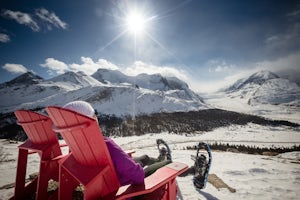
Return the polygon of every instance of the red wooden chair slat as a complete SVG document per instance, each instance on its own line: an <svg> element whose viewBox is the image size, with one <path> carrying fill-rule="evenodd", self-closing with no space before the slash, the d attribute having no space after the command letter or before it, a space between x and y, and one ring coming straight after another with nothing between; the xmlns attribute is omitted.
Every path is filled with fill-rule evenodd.
<svg viewBox="0 0 300 200"><path fill-rule="evenodd" d="M48 196L47 190L48 186L48 181L51 179L58 181L59 167L58 168L57 158L62 155L58 140L56 133L52 129L52 123L51 119L47 116L31 111L23 110L19 110L14 112L18 120L18 124L21 125L26 134L27 134L28 138L24 143L18 146L19 151L16 177L16 181L14 197L11 199L23 199L27 196L31 195L36 194L36 199L42 199L53 198L53 196ZM25 180L27 164L28 155L33 152L37 152L40 157L40 164L39 173L38 178L25 186Z"/></svg>

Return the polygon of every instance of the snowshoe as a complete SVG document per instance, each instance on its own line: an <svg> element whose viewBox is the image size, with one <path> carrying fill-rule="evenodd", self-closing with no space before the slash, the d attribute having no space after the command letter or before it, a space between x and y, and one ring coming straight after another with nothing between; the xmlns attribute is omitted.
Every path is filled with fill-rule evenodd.
<svg viewBox="0 0 300 200"><path fill-rule="evenodd" d="M159 149L159 155L158 159L161 161L168 160L172 160L171 153L171 151L167 143L162 139L158 139L156 140L158 151Z"/></svg>
<svg viewBox="0 0 300 200"><path fill-rule="evenodd" d="M200 141L197 147L197 152L195 156L192 156L192 158L195 162L194 167L195 170L193 180L194 185L197 189L201 189L205 188L206 184L208 180L209 171L211 166L212 158L212 156L210 148L208 144Z"/></svg>

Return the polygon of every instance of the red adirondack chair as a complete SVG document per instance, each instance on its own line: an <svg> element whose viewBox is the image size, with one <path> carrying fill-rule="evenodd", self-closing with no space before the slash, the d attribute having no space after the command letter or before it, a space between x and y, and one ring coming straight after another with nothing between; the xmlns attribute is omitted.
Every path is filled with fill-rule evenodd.
<svg viewBox="0 0 300 200"><path fill-rule="evenodd" d="M173 163L158 170L153 174L145 179L145 185L129 185L121 187L111 158L99 126L96 120L85 116L70 110L54 106L46 107L47 111L54 124L54 130L61 133L72 152L65 158L60 161L59 194L59 199L71 199L74 188L80 183L84 186L84 199L126 199L131 197L143 195L144 199L152 199L155 192L162 189L164 193L162 199L176 200L177 189L175 177L187 170L187 165L179 163Z"/></svg>
<svg viewBox="0 0 300 200"><path fill-rule="evenodd" d="M24 199L28 196L32 195L36 192L36 199L42 200L50 198L57 198L57 192L49 197L47 192L48 184L49 179L58 180L59 169L57 159L59 159L62 154L56 133L52 129L52 122L50 118L46 116L32 111L23 110L19 110L14 112L18 120L18 124L22 126L24 130L28 137L26 141L18 147L19 150L17 167L15 187L15 191L13 199ZM27 164L28 155L32 153L38 153L41 159L38 177L29 183L25 185L25 180Z"/></svg>

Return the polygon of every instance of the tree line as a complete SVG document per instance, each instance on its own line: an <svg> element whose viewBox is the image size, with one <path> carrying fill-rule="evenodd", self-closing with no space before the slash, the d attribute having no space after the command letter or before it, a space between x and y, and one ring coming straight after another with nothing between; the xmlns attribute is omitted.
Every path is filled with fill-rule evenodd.
<svg viewBox="0 0 300 200"><path fill-rule="evenodd" d="M166 132L178 134L183 134L199 132L206 132L221 127L233 125L245 125L249 123L272 126L280 126L299 127L299 124L281 120L272 120L257 116L228 111L217 109L209 109L204 110L185 112L163 113L156 113L148 115L140 115L133 118L131 116L119 117L112 115L106 115L97 112L98 121L102 131L105 136L117 136L121 137L123 136L142 135L148 133L157 133ZM13 113L8 113L4 114L0 114L0 138L5 139L14 139L20 141L24 140L27 138L22 128L16 124L16 118ZM43 112L43 110L39 108L35 109L35 111Z"/></svg>

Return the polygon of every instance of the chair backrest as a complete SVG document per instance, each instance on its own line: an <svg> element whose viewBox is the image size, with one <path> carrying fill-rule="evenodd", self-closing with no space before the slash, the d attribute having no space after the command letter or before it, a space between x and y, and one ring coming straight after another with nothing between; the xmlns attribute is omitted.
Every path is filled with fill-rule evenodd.
<svg viewBox="0 0 300 200"><path fill-rule="evenodd" d="M60 132L65 141L69 147L76 161L82 165L89 166L103 166L110 165L114 170L114 167L109 153L99 126L97 120L94 119L73 111L59 107L54 106L50 106L46 108L46 109L55 126L54 127L55 131Z"/></svg>
<svg viewBox="0 0 300 200"><path fill-rule="evenodd" d="M50 118L49 117L39 113L33 111L23 110L18 110L14 112L18 120L18 124L21 125L29 139L33 144L48 144L57 143L58 145L58 139L56 134L52 129L52 122Z"/></svg>
<svg viewBox="0 0 300 200"><path fill-rule="evenodd" d="M61 166L71 172L73 177L85 186L85 195L90 197L103 196L110 194L114 195L117 191L120 185L114 166L97 120L83 115L68 109L54 106L50 106L45 109L54 123L53 130L60 133L71 150L71 153L67 160L62 163ZM65 186L61 183L61 189ZM94 178L89 177L92 173ZM93 174L94 171L98 171L94 174Z"/></svg>

